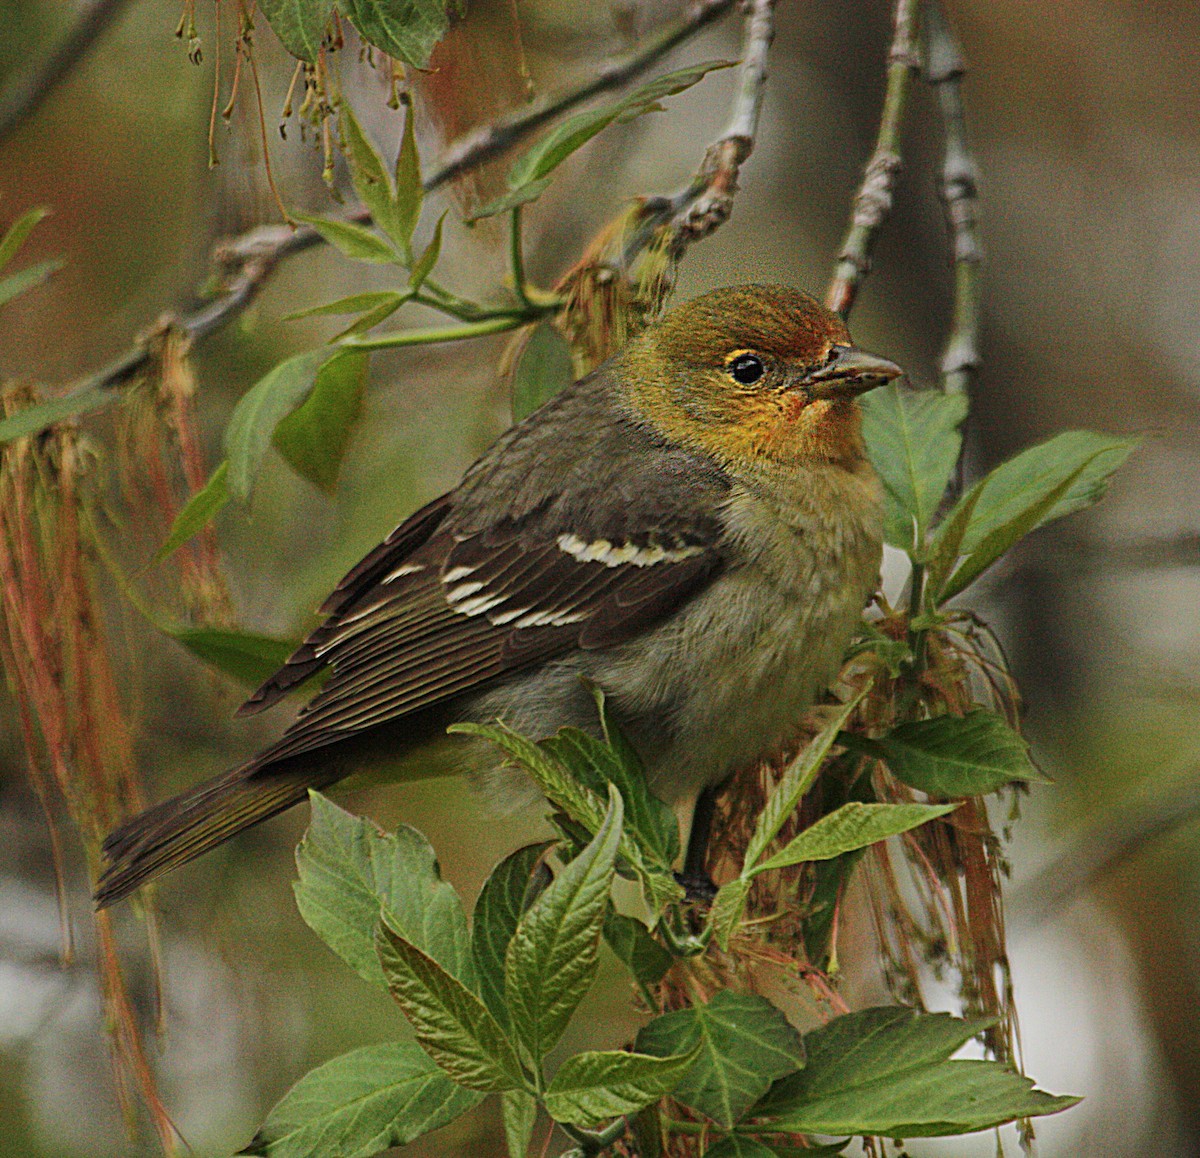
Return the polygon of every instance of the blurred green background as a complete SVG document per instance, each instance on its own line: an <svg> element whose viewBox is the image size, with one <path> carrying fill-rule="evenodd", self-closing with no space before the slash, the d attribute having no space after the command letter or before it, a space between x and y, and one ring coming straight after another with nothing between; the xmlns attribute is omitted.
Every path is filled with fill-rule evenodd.
<svg viewBox="0 0 1200 1158"><path fill-rule="evenodd" d="M985 366L975 389L968 464L976 471L1061 428L1083 426L1146 437L1101 508L1040 533L984 584L974 604L1005 640L1028 701L1027 730L1056 785L1035 790L1013 842L1008 930L1027 1069L1046 1090L1087 1095L1083 1106L1038 1125L1043 1157L1200 1154L1200 850L1189 806L1200 782L1200 337L1196 304L1200 296L1200 9L1186 0L959 1L948 5L969 60L966 101L982 178L986 303ZM216 54L211 4L197 5L204 62L189 64L171 2L134 0L89 56L29 121L0 143L0 222L38 204L53 208L22 258L65 257L65 269L0 314L0 375L62 386L119 353L163 312L188 304L216 239L277 216L266 186L251 90L216 138L222 164L208 169L206 136ZM291 899L292 849L306 819L298 813L252 831L161 887L167 1037L155 1046L166 1104L197 1155L225 1154L246 1142L268 1108L303 1071L345 1049L405 1032L399 1012L342 966L301 923ZM364 413L332 500L271 462L248 512L225 513L218 524L241 624L274 635L298 635L335 578L409 511L450 485L507 422L507 399L495 372L502 339L375 356ZM678 295L732 282L769 279L821 292L877 125L890 8L868 3L780 4L763 125L729 224L685 257ZM0 1154L67 1158L155 1152L125 1137L112 1088L89 949L83 864L70 860L71 902L83 941L74 966L62 970L48 841L8 706L0 711ZM677 189L723 126L734 78L726 71L670 102L669 111L609 130L570 163L528 219L532 277L549 285L628 196ZM853 319L858 342L902 362L915 382L933 382L950 307L945 232L935 190L939 130L930 94L917 87L896 208ZM238 692L113 602L147 790L155 799L239 760L279 728L280 718L233 723ZM333 326L280 320L287 312L376 285L376 276L324 249L290 260L246 315L198 348L199 412L211 464L232 403L277 357L327 338ZM419 140L428 166L448 137L525 99L512 6L505 0L479 0L452 36L444 66L418 87ZM432 782L354 800L386 827L405 819L430 835L448 877L471 901L491 863L541 825L536 811L496 818L459 782ZM583 78L637 35L680 13L680 4L525 0L515 10L535 92ZM264 27L257 37L273 164L287 203L331 212L313 142L275 132L291 65ZM443 281L482 294L503 277L503 236L495 226L462 227L463 189L434 197L417 242L449 205ZM0 0L0 90L56 40L77 8L54 0ZM566 1045L619 1045L636 1023L624 977L613 963ZM488 1104L409 1152L445 1155L501 1154L495 1108ZM342 80L377 139L395 142L400 128L381 77L346 54ZM736 18L696 38L662 67L738 53ZM910 1146L919 1155L992 1155L996 1143L989 1136ZM848 979L852 1002L882 998L870 973ZM111 426L88 423L101 443Z"/></svg>

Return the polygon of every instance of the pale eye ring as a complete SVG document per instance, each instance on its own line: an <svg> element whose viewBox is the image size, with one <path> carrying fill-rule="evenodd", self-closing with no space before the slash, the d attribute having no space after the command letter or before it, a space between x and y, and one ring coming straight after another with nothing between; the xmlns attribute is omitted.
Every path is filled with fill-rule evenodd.
<svg viewBox="0 0 1200 1158"><path fill-rule="evenodd" d="M765 367L762 360L756 355L751 353L743 353L734 357L727 363L726 368L736 382L742 385L752 385L761 379L765 372Z"/></svg>

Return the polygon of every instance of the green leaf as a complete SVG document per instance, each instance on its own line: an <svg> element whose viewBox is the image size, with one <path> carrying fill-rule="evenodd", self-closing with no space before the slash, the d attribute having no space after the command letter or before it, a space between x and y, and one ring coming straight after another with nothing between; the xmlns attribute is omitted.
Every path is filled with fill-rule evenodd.
<svg viewBox="0 0 1200 1158"><path fill-rule="evenodd" d="M479 736L495 744L516 764L529 773L550 802L585 829L589 835L597 832L603 821L605 810L599 795L588 786L588 774L599 788L599 771L578 761L573 770L562 759L562 748L555 739L539 744L520 735L504 725L482 725L463 723L450 725L447 732ZM623 831L620 843L620 854L641 880L645 894L655 914L660 913L663 907L680 899L684 893L667 870L647 861L639 841Z"/></svg>
<svg viewBox="0 0 1200 1158"><path fill-rule="evenodd" d="M6 276L0 279L0 307L44 281L66 263L60 259L48 259Z"/></svg>
<svg viewBox="0 0 1200 1158"><path fill-rule="evenodd" d="M537 409L574 380L570 347L556 327L548 321L541 321L534 326L513 371L512 398L513 421L519 421Z"/></svg>
<svg viewBox="0 0 1200 1158"><path fill-rule="evenodd" d="M537 1064L561 1037L571 1016L593 982L598 964L598 948L622 829L623 805L619 792L611 788L606 817L590 844L570 862L521 918L506 954L505 995L513 1032L526 1047Z"/></svg>
<svg viewBox="0 0 1200 1158"><path fill-rule="evenodd" d="M989 1024L985 1021L965 1022L945 1014L924 1014L898 1007L883 1007L845 1015L805 1036L808 1062L804 1070L777 1081L766 1097L750 1111L761 1131L913 1137L936 1136L987 1129L1021 1117L1055 1113L1077 1103L1077 1098L1055 1097L1033 1089L1033 1083L994 1062L947 1060L949 1056Z"/></svg>
<svg viewBox="0 0 1200 1158"><path fill-rule="evenodd" d="M279 422L305 401L313 387L318 372L324 364L342 351L324 347L294 356L277 365L255 384L239 401L226 427L224 442L228 461L227 484L230 496L244 502L248 499L258 470Z"/></svg>
<svg viewBox="0 0 1200 1158"><path fill-rule="evenodd" d="M292 216L316 229L318 233L344 255L352 259L377 264L395 263L400 261L400 256L389 243L367 228L352 222L293 212Z"/></svg>
<svg viewBox="0 0 1200 1158"><path fill-rule="evenodd" d="M502 1092L501 1096L502 1118L507 1150L509 1158L526 1158L531 1141L537 1114L538 1104L535 1098L523 1090L515 1089Z"/></svg>
<svg viewBox="0 0 1200 1158"><path fill-rule="evenodd" d="M340 1158L366 1158L390 1147L404 1145L460 1116L479 1102L483 1096L454 1084L417 1045L406 1042L389 1042L356 1049L316 1068L299 1080L271 1110L262 1128L242 1153L279 1158L311 1158L315 1155L336 1155Z"/></svg>
<svg viewBox="0 0 1200 1158"><path fill-rule="evenodd" d="M154 556L152 562L156 564L160 563L202 530L229 501L227 481L228 462L224 459L215 469L203 487L189 498L174 520L167 537Z"/></svg>
<svg viewBox="0 0 1200 1158"><path fill-rule="evenodd" d="M410 274L409 283L410 289L415 292L420 288L436 266L440 253L442 242L443 226L447 210L438 219L430 242L413 266Z"/></svg>
<svg viewBox="0 0 1200 1158"><path fill-rule="evenodd" d="M966 587L1022 537L1053 520L1090 506L1104 496L1110 477L1137 445L1134 441L1082 431L1068 431L1017 455L990 473L963 498L946 522L952 525L960 507L973 504L957 552L965 557L937 594L939 601L951 598ZM933 547L943 555L949 552L936 541Z"/></svg>
<svg viewBox="0 0 1200 1158"><path fill-rule="evenodd" d="M659 77L639 87L613 104L576 114L561 122L540 140L511 167L507 180L511 189L516 190L546 177L567 158L614 121L624 122L659 108L659 100L683 91L695 84L711 71L732 66L736 62L710 61L677 70Z"/></svg>
<svg viewBox="0 0 1200 1158"><path fill-rule="evenodd" d="M761 996L722 990L709 1003L666 1014L645 1025L636 1038L636 1049L655 1056L686 1053L700 1046L699 1057L672 1094L674 1098L729 1130L766 1091L774 1080L792 1072L805 1063L802 1041L781 1011Z"/></svg>
<svg viewBox="0 0 1200 1158"><path fill-rule="evenodd" d="M586 1051L568 1058L556 1073L545 1093L544 1100L547 1111L554 1120L586 1128L592 1128L620 1115L635 1113L673 1091L698 1056L703 1045L697 1040L687 1052L668 1056L657 1056L621 1051Z"/></svg>
<svg viewBox="0 0 1200 1158"><path fill-rule="evenodd" d="M465 915L455 889L442 879L434 850L419 831L403 824L394 834L385 834L364 818L349 813L315 791L310 793L312 820L296 852L299 879L294 886L299 912L312 929L366 981L379 985L384 979L376 953L375 927L382 913L390 926L461 981L474 985L475 973Z"/></svg>
<svg viewBox="0 0 1200 1158"><path fill-rule="evenodd" d="M854 746L886 761L891 772L903 782L934 797L953 798L985 795L1012 781L1048 782L1030 760L1027 742L997 713L977 708L962 717L950 715L903 723L876 741L854 740Z"/></svg>
<svg viewBox="0 0 1200 1158"><path fill-rule="evenodd" d="M674 962L674 958L653 936L645 924L636 918L609 909L603 927L604 938L617 957L627 966L636 980L644 986L653 986L660 981Z"/></svg>
<svg viewBox="0 0 1200 1158"><path fill-rule="evenodd" d="M338 0L339 9L349 18L364 39L394 58L419 69L426 69L431 53L448 28L446 5L442 0Z"/></svg>
<svg viewBox="0 0 1200 1158"><path fill-rule="evenodd" d="M967 414L966 395L948 395L936 390L912 391L891 383L862 397L863 431L871 460L883 484L885 493L885 541L920 559L924 556L925 538L957 462L962 441L957 429Z"/></svg>
<svg viewBox="0 0 1200 1158"><path fill-rule="evenodd" d="M255 688L281 667L295 649L296 642L251 633L211 628L164 628L166 633L210 666L230 676L248 688Z"/></svg>
<svg viewBox="0 0 1200 1158"><path fill-rule="evenodd" d="M724 951L728 951L730 942L740 923L746 904L753 876L744 875L733 879L719 888L709 914L709 923L719 947Z"/></svg>
<svg viewBox="0 0 1200 1158"><path fill-rule="evenodd" d="M37 435L57 422L80 415L113 403L121 397L120 390L100 387L88 387L25 408L7 418L0 421L0 446L21 437Z"/></svg>
<svg viewBox="0 0 1200 1158"><path fill-rule="evenodd" d="M32 231L51 211L45 207L34 207L22 214L6 231L0 241L0 270L6 267L20 249Z"/></svg>
<svg viewBox="0 0 1200 1158"><path fill-rule="evenodd" d="M849 802L818 820L791 840L783 849L754 867L753 874L806 862L826 860L863 848L916 827L953 810L954 805L894 804Z"/></svg>
<svg viewBox="0 0 1200 1158"><path fill-rule="evenodd" d="M352 428L360 413L369 357L364 351L344 350L334 356L317 372L313 389L303 404L278 422L272 438L273 444L295 471L325 493L332 493L335 488L342 460L351 436Z"/></svg>
<svg viewBox="0 0 1200 1158"><path fill-rule="evenodd" d="M480 220L508 212L522 205L536 201L551 183L551 178L547 177L526 184L515 190L511 190L476 209L464 218L464 222L470 225Z"/></svg>
<svg viewBox="0 0 1200 1158"><path fill-rule="evenodd" d="M399 220L396 214L396 201L389 177L378 152L362 130L349 104L344 100L340 107L340 122L347 151L351 176L356 191L371 214L374 224L400 245L402 253L408 241L400 237Z"/></svg>
<svg viewBox="0 0 1200 1158"><path fill-rule="evenodd" d="M391 290L366 292L347 296L328 303L296 311L285 316L284 320L296 320L305 317L327 315L340 315L371 312L383 306L393 305L398 308L411 298L411 294Z"/></svg>
<svg viewBox="0 0 1200 1158"><path fill-rule="evenodd" d="M504 996L505 957L508 947L520 919L533 901L550 884L551 876L543 858L552 842L526 845L506 857L491 872L476 902L471 931L471 948L480 984L480 995L501 1024L508 1027L508 1014Z"/></svg>
<svg viewBox="0 0 1200 1158"><path fill-rule="evenodd" d="M411 252L411 240L421 213L424 194L419 156L415 140L413 107L410 100L406 106L405 123L394 172L395 202L394 216L397 232L393 237L402 248L407 257Z"/></svg>
<svg viewBox="0 0 1200 1158"><path fill-rule="evenodd" d="M772 1139L769 1145L764 1139L740 1132L725 1137L704 1151L704 1158L829 1158L842 1152L851 1140L847 1139L831 1144L821 1144L811 1143L804 1145L786 1143L779 1139Z"/></svg>
<svg viewBox="0 0 1200 1158"><path fill-rule="evenodd" d="M389 990L413 1026L418 1041L435 1062L460 1085L485 1092L498 1092L528 1086L528 1081L514 1049L498 1022L475 994L419 948L381 919L376 931L376 950Z"/></svg>
<svg viewBox="0 0 1200 1158"><path fill-rule="evenodd" d="M315 63L328 25L335 0L258 0L259 6L268 23L285 48L294 56L311 64Z"/></svg>
<svg viewBox="0 0 1200 1158"><path fill-rule="evenodd" d="M759 816L754 831L745 851L743 876L752 868L778 833L784 822L794 811L812 783L845 722L869 689L864 689L841 708L831 721L787 767Z"/></svg>

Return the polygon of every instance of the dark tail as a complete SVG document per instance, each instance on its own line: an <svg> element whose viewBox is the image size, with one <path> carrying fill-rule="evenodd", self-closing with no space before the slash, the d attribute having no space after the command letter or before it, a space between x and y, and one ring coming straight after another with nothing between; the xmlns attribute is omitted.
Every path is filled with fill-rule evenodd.
<svg viewBox="0 0 1200 1158"><path fill-rule="evenodd" d="M331 766L327 758L322 765L298 759L264 767L252 762L212 779L143 812L116 829L106 840L102 849L109 862L96 887L94 898L97 908L103 908L127 896L143 884L165 872L198 857L238 833L302 801L310 788L325 788L345 773Z"/></svg>

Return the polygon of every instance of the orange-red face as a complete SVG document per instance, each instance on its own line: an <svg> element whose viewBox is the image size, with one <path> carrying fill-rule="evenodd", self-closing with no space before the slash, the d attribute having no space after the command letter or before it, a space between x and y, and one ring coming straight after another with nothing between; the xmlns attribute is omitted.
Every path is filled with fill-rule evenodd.
<svg viewBox="0 0 1200 1158"><path fill-rule="evenodd" d="M680 307L650 329L626 351L625 362L629 382L643 410L669 438L713 454L730 467L763 459L788 464L813 459L837 462L861 454L857 395L901 374L896 364L855 349L842 319L805 294L786 287L753 285L715 290Z"/></svg>

